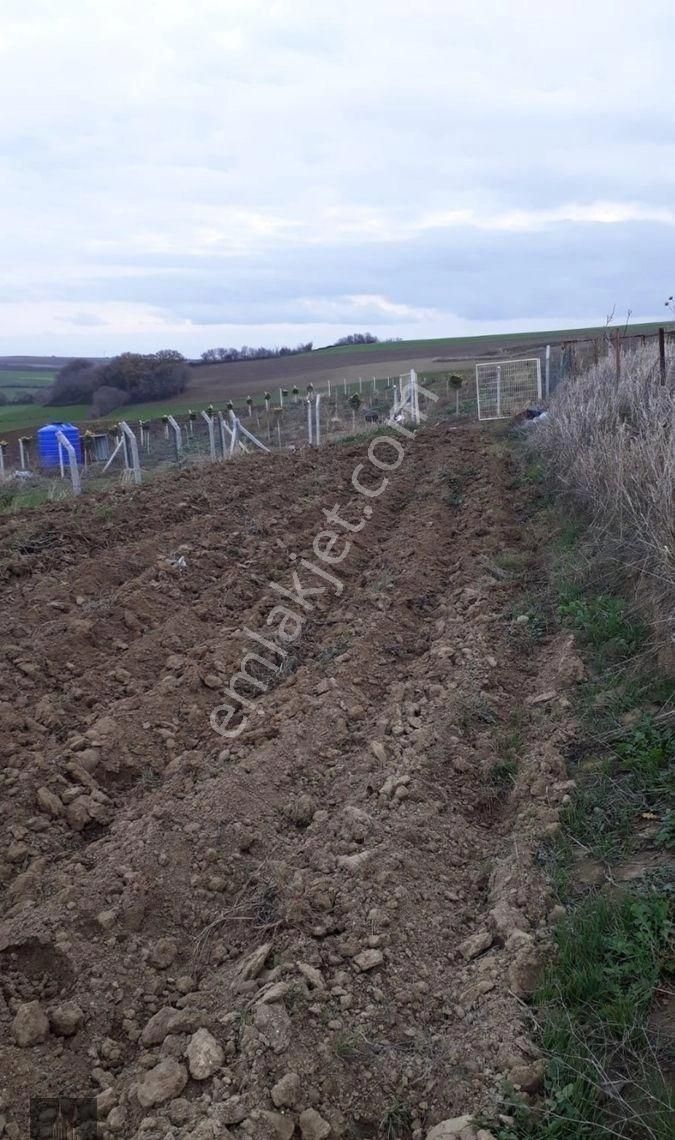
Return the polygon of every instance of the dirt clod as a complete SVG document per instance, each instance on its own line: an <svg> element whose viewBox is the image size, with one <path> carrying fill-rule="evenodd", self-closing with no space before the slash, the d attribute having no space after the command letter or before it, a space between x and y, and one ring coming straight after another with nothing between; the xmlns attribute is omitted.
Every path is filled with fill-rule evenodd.
<svg viewBox="0 0 675 1140"><path fill-rule="evenodd" d="M331 1134L331 1126L315 1109L309 1108L302 1112L299 1118L299 1122L301 1133L303 1140L325 1140Z"/></svg>
<svg viewBox="0 0 675 1140"><path fill-rule="evenodd" d="M172 1099L180 1094L187 1083L188 1077L187 1070L173 1058L167 1058L148 1071L138 1084L136 1092L138 1101L143 1108L148 1108Z"/></svg>
<svg viewBox="0 0 675 1140"><path fill-rule="evenodd" d="M84 1019L84 1013L78 1004L74 1002L65 1002L50 1009L49 1014L49 1020L52 1031L57 1035L65 1037L71 1037L77 1032Z"/></svg>
<svg viewBox="0 0 675 1140"><path fill-rule="evenodd" d="M224 1051L210 1032L202 1027L191 1038L186 1051L190 1075L196 1080L202 1081L212 1077L222 1065L224 1060Z"/></svg>
<svg viewBox="0 0 675 1140"><path fill-rule="evenodd" d="M46 1013L38 1001L32 1001L19 1006L11 1026L12 1035L17 1045L21 1048L29 1048L45 1041L49 1032L49 1023Z"/></svg>
<svg viewBox="0 0 675 1140"><path fill-rule="evenodd" d="M104 1099L106 1132L123 1140L228 1140L234 1135L260 1140L317 1140L336 1135L375 1136L394 1105L405 1104L404 1127L417 1139L463 1114L495 1111L503 1074L538 1060L523 1050L522 996L531 993L550 929L552 899L543 888L537 855L568 788L561 754L566 714L559 698L581 673L568 640L542 639L524 656L510 620L518 584L488 572L502 551L521 544L527 489L515 489L487 433L439 426L402 439L405 454L382 494L365 500L351 482L358 463L368 475L368 448L360 442L184 470L144 486L0 517L3 633L0 683L0 1055L7 1135L28 1135L26 1088L53 1097L71 1088ZM350 550L328 578L313 571L312 545L333 507L352 528L335 522ZM490 778L515 708L522 720L517 770L498 788ZM233 680L247 700L223 737L212 719ZM461 505L447 506L448 479L462 486ZM526 698L550 693L558 697L530 705ZM41 532L58 535L58 541L32 541Z"/></svg>
<svg viewBox="0 0 675 1140"><path fill-rule="evenodd" d="M273 1087L271 1091L271 1097L273 1102L276 1107L288 1107L293 1108L298 1106L301 1084L300 1076L297 1073L289 1072L282 1077Z"/></svg>
<svg viewBox="0 0 675 1140"><path fill-rule="evenodd" d="M478 956L491 947L493 940L493 935L489 930L483 930L478 932L460 944L459 949L462 956L468 961Z"/></svg>

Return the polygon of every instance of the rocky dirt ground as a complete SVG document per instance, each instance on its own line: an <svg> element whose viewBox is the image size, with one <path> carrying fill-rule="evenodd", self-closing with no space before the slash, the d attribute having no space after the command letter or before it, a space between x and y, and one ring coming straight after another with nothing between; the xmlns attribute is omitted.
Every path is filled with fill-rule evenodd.
<svg viewBox="0 0 675 1140"><path fill-rule="evenodd" d="M4 518L0 526L3 637L0 655L0 1044L0 1136L25 1137L29 1095L97 1096L101 1135L148 1140L228 1140L489 1136L468 1121L472 1114L494 1110L503 1078L536 1095L543 1067L523 1025L523 1011L551 938L555 907L537 867L536 852L569 788L560 751L569 730L567 690L580 668L569 641L557 638L524 655L511 606L519 583L499 563L524 543L527 491L517 486L490 432L436 426L419 433L382 496L366 500L349 482L357 463L368 464L364 442L174 474L150 486ZM294 643L236 739L221 739L208 722L244 653L255 647L240 631L262 631L275 598L270 582L290 588L294 556L309 555L327 510L340 503L342 518L365 522L338 568L342 591L327 583ZM498 778L504 741L516 724L519 743L514 780Z"/></svg>

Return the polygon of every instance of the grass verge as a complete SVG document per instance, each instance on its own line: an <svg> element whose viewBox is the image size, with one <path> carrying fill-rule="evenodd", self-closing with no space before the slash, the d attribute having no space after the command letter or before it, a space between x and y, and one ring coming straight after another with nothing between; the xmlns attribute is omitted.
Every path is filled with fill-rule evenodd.
<svg viewBox="0 0 675 1140"><path fill-rule="evenodd" d="M577 690L575 711L579 728L568 762L577 787L560 817L560 834L541 849L541 860L567 913L556 929L556 950L532 1003L533 1029L547 1063L543 1096L537 1101L507 1091L501 1123L494 1131L500 1140L592 1140L611 1137L626 1140L664 1140L671 1137L674 1109L673 893L671 852L675 843L675 776L675 689L671 680L660 676L653 661L648 628L622 591L615 565L605 563L590 530L542 493L531 521L540 542L546 534L545 571L527 576L527 591L509 618L527 653L526 631L531 627L539 639L562 627L573 631L588 674ZM528 478L536 484L539 475L530 468Z"/></svg>

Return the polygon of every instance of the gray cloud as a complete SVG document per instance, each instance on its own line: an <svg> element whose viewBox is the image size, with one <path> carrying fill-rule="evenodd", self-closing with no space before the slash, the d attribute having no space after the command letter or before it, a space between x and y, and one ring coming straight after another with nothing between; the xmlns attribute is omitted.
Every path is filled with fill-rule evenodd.
<svg viewBox="0 0 675 1140"><path fill-rule="evenodd" d="M655 0L644 4L638 37L616 2L572 0L558 13L530 0L486 0L480 5L444 0L346 0L333 15L312 0L227 0L168 0L161 6L121 0L108 12L95 0L70 0L57 8L48 0L5 0L0 48L0 187L0 344L7 351L31 351L33 343L53 343L53 351L90 351L173 343L190 351L240 335L263 342L286 330L297 339L321 339L365 324L390 336L487 330L495 321L521 326L600 318L616 302L641 316L660 315L663 297L671 292L675 228L675 124L662 92L669 90L675 13Z"/></svg>

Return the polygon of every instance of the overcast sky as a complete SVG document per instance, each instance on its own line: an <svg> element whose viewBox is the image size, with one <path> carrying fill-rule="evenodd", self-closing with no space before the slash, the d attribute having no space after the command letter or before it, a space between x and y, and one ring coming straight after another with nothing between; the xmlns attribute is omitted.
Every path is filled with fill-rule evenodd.
<svg viewBox="0 0 675 1140"><path fill-rule="evenodd" d="M567 0L563 5L521 0L0 0L0 353L102 354L176 346L192 356L211 346L331 341L345 332L368 329L381 336L434 336L602 322L610 308L655 320L664 315L663 300L675 290L675 7L670 0Z"/></svg>

